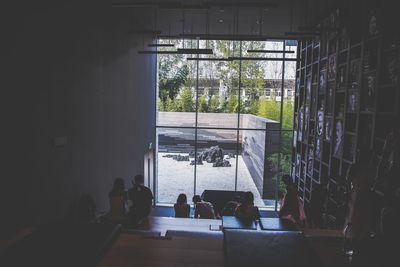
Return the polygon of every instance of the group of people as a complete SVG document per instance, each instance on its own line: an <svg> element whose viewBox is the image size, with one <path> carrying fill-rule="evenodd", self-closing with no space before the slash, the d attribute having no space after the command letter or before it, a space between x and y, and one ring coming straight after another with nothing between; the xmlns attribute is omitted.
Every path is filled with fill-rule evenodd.
<svg viewBox="0 0 400 267"><path fill-rule="evenodd" d="M228 202L221 212L215 212L213 204L204 200L198 195L194 195L192 199L194 206L194 218L209 219L216 219L222 216L235 216L240 218L247 219L256 220L260 218L260 214L257 206L254 205L254 197L253 193L249 191L244 193L243 197L239 200L233 200ZM175 217L186 218L190 218L190 206L187 202L187 198L186 194L181 193L178 197L176 202L174 205Z"/></svg>
<svg viewBox="0 0 400 267"><path fill-rule="evenodd" d="M109 194L110 206L110 211L107 217L113 222L128 225L137 225L143 223L147 218L151 211L153 195L150 189L144 185L144 177L139 174L134 177L133 187L126 191L124 179L120 178L115 179L112 190Z"/></svg>
<svg viewBox="0 0 400 267"><path fill-rule="evenodd" d="M113 187L109 194L110 206L110 211L107 218L113 222L129 225L138 225L144 222L150 214L152 205L153 195L150 189L144 185L144 178L141 174L134 177L133 187L126 191L124 179L120 178L116 178L114 182ZM229 201L221 211L215 211L213 204L202 199L201 195L194 195L192 199L194 206L194 218L209 219L217 219L223 216L235 216L242 219L257 220L261 217L258 207L254 205L254 196L252 192L248 191L239 198ZM282 200L280 212L279 214L281 218L290 220L297 224L301 225L305 218L305 214L298 197L296 188L289 175L284 175L282 179L286 186L286 193ZM184 218L189 218L191 209L188 203L186 194L181 193L178 197L174 205L175 217Z"/></svg>

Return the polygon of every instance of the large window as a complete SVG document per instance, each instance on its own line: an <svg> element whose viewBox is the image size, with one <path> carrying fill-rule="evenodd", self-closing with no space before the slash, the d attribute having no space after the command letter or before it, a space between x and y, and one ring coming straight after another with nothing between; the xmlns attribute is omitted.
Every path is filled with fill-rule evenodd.
<svg viewBox="0 0 400 267"><path fill-rule="evenodd" d="M201 194L205 190L225 190L252 191L255 197L255 205L277 207L276 200L280 198L284 189L279 180L282 174L290 173L291 145L293 110L296 46L287 46L284 40L258 41L197 40L174 40L160 39L159 43L175 44L175 48L212 49L213 55L183 54L158 54L157 117L157 190L156 199L158 203L174 203L179 193L185 193L189 199L195 194ZM274 50L275 52L255 52L249 50ZM166 51L173 50L169 47L160 47L159 50Z"/></svg>

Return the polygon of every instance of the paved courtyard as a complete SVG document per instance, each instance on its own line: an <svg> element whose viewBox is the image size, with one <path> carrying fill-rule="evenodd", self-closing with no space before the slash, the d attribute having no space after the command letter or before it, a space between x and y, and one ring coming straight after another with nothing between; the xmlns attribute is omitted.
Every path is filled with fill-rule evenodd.
<svg viewBox="0 0 400 267"><path fill-rule="evenodd" d="M212 167L212 163L204 162L204 165L197 165L196 170L196 181L194 181L194 166L190 165L190 161L176 161L171 158L162 157L163 155L170 154L179 154L177 153L158 153L158 201L162 203L175 203L177 196L181 193L185 193L190 203L194 192L194 183L196 183L196 194L201 195L203 191L207 189L212 190L235 190L236 158L228 159L232 167ZM255 205L260 206L265 206L263 201L241 156L238 156L238 172L237 191L249 191L253 192L255 199ZM181 155L188 155L182 152Z"/></svg>

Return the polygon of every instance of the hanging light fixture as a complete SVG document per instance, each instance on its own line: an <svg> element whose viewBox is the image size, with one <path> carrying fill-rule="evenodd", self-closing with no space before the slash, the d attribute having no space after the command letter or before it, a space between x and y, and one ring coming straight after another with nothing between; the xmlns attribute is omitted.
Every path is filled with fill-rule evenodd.
<svg viewBox="0 0 400 267"><path fill-rule="evenodd" d="M294 53L294 51L278 50L254 50L250 49L246 51L249 53L285 53L289 54L290 53Z"/></svg>

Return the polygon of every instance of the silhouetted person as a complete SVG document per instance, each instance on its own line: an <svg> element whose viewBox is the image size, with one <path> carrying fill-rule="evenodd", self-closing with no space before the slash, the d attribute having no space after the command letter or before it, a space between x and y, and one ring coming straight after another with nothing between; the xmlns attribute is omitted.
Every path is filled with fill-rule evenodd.
<svg viewBox="0 0 400 267"><path fill-rule="evenodd" d="M311 227L324 228L323 214L325 211L325 206L327 198L327 189L325 184L317 184L313 186L312 196L310 204L310 216L308 216L309 222Z"/></svg>
<svg viewBox="0 0 400 267"><path fill-rule="evenodd" d="M146 220L151 211L153 195L151 191L148 187L144 186L144 178L141 174L134 176L134 184L132 188L128 192L129 197L132 202L132 205L130 209L130 217L134 225L141 224L145 220Z"/></svg>
<svg viewBox="0 0 400 267"><path fill-rule="evenodd" d="M177 199L176 203L174 205L175 217L184 218L189 218L190 216L190 206L191 205L187 204L187 198L186 194L180 194Z"/></svg>
<svg viewBox="0 0 400 267"><path fill-rule="evenodd" d="M279 213L279 218L287 219L301 226L305 223L305 215L303 207L301 202L298 196L297 189L290 176L285 174L282 179L286 186L286 193L283 198L281 203L281 207Z"/></svg>
<svg viewBox="0 0 400 267"><path fill-rule="evenodd" d="M195 213L194 217L196 218L207 219L215 219L214 207L213 206L210 202L203 201L201 197L199 195L195 195L192 199L195 207Z"/></svg>
<svg viewBox="0 0 400 267"><path fill-rule="evenodd" d="M252 192L248 191L249 192L245 192L242 198L241 202L237 207L235 211L234 215L239 218L249 220L258 220L260 217L260 215L258 207L254 205L254 196Z"/></svg>
<svg viewBox="0 0 400 267"><path fill-rule="evenodd" d="M235 211L237 207L240 203L238 199L234 199L236 200L231 200L227 202L225 206L223 208L221 212L221 215L224 216L234 216L235 212Z"/></svg>
<svg viewBox="0 0 400 267"><path fill-rule="evenodd" d="M127 193L125 189L125 183L123 179L121 178L116 178L114 181L113 187L109 194L110 206L110 220L115 223L121 223L125 220L125 216L127 212L126 210L127 198Z"/></svg>
<svg viewBox="0 0 400 267"><path fill-rule="evenodd" d="M351 166L347 174L347 179L350 183L350 192L347 206L347 210L345 220L345 226L349 223L351 224L351 228L347 236L358 244L370 236L371 224L371 209L372 203L370 202L371 194L370 196L371 174L374 174L368 166L359 164L356 164Z"/></svg>

